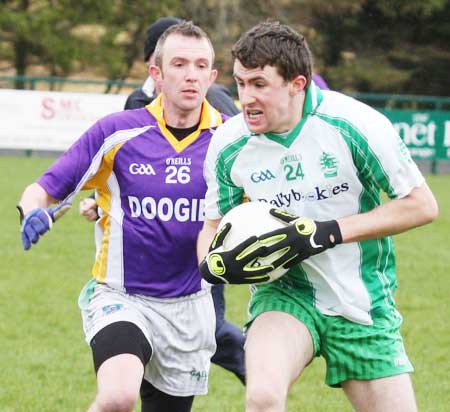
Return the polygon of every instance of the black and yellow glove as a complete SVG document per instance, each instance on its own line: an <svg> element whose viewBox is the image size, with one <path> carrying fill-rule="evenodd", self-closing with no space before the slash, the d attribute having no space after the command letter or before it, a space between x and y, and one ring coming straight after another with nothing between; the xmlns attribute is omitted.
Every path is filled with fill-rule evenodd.
<svg viewBox="0 0 450 412"><path fill-rule="evenodd" d="M267 247L261 244L256 236L251 237L236 246L232 250L225 251L223 247L224 240L231 228L231 224L227 222L216 234L210 246L208 254L200 264L199 269L202 276L206 281L212 284L248 284L264 282L269 280L267 273L275 268L271 265L258 265L257 258L267 255Z"/></svg>
<svg viewBox="0 0 450 412"><path fill-rule="evenodd" d="M290 223L286 227L272 231L258 237L259 241L266 242L271 244L264 253L268 254L283 250L284 252L282 256L272 263L274 267L280 267L289 268L312 256L320 253L341 243L342 243L342 235L338 224L336 220L324 221L315 221L309 218L296 216L278 209L271 209L270 214L286 223ZM276 242L269 242L269 239L278 239Z"/></svg>

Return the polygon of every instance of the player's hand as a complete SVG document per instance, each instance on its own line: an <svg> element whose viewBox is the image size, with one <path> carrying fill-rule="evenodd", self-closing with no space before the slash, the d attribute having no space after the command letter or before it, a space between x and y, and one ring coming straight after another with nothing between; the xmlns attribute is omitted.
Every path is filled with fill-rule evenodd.
<svg viewBox="0 0 450 412"><path fill-rule="evenodd" d="M91 221L95 221L99 218L98 211L98 206L96 200L90 197L81 200L79 205L79 209L80 215L84 217L86 220Z"/></svg>
<svg viewBox="0 0 450 412"><path fill-rule="evenodd" d="M267 248L270 253L274 253L276 251L285 250L284 254L272 264L276 267L281 266L285 268L289 268L312 256L320 253L338 244L342 243L342 235L338 224L336 220L324 221L315 221L309 218L296 216L278 209L271 209L270 214L286 223L290 224L284 228L275 230L258 237L260 241L279 237L278 241Z"/></svg>
<svg viewBox="0 0 450 412"><path fill-rule="evenodd" d="M54 222L58 219L70 209L71 205L64 202L53 208L38 208L34 209L25 216L24 217L22 209L19 205L17 208L18 209L21 221L21 236L24 250L29 250L32 244L36 244L41 236L51 229Z"/></svg>
<svg viewBox="0 0 450 412"><path fill-rule="evenodd" d="M40 237L41 236L51 229L54 219L50 209L38 208L34 209L24 217L21 227L21 234L24 251L30 249L31 245L37 243Z"/></svg>
<svg viewBox="0 0 450 412"><path fill-rule="evenodd" d="M227 223L216 234L210 246L208 254L200 264L199 269L202 276L206 281L212 284L247 284L265 282L270 279L267 273L274 269L273 265L259 266L253 266L256 258L261 256L265 256L266 246L260 246L257 237L253 236L238 245L229 251L225 251L223 247L223 243L231 228L231 224Z"/></svg>

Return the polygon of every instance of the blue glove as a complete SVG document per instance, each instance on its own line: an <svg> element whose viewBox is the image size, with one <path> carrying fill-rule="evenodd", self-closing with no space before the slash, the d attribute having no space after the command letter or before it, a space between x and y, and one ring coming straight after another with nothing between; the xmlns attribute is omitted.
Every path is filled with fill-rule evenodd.
<svg viewBox="0 0 450 412"><path fill-rule="evenodd" d="M30 249L31 245L37 243L41 235L45 234L49 230L51 229L54 219L50 209L38 208L33 210L25 216L22 222L21 229L21 234L24 250Z"/></svg>
<svg viewBox="0 0 450 412"><path fill-rule="evenodd" d="M24 250L29 250L32 244L36 244L41 236L51 229L54 221L64 214L70 209L71 205L64 202L53 208L38 208L34 209L25 216L23 214L22 207L17 206L21 220L21 236Z"/></svg>

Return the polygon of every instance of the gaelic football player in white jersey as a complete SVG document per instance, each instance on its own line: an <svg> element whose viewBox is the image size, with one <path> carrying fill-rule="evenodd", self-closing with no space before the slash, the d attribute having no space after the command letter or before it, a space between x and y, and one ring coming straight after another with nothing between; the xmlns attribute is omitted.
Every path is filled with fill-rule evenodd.
<svg viewBox="0 0 450 412"><path fill-rule="evenodd" d="M215 351L215 315L209 287L200 276L195 251L197 236L204 219L204 195L207 187L203 177L203 162L212 133L226 119L205 100L206 92L217 76L213 67L214 53L210 40L201 29L188 21L169 27L159 39L155 51L155 64L150 69L154 80L161 83L161 94L147 107L112 114L100 120L80 137L69 150L23 193L20 203L22 211L22 239L24 248L29 249L50 227L55 218L54 210L48 207L56 201L70 201L80 189L96 189L102 214L96 225L97 250L92 279L81 293L79 303L82 313L86 341L91 346L97 378L97 394L89 412L130 412L134 409L143 377L146 383L142 398L142 412L189 412L195 394L206 394L211 357Z"/></svg>
<svg viewBox="0 0 450 412"><path fill-rule="evenodd" d="M283 266L290 269L283 277L270 283L251 286L250 317L247 325L246 364L247 379L246 412L285 411L289 388L315 356L323 356L327 362L326 383L334 387L341 387L357 412L415 412L417 408L409 374L413 368L407 356L399 329L402 322L393 297L397 285L393 244L391 236L430 222L436 218L438 211L435 199L394 128L384 116L367 106L340 93L320 90L311 80L311 56L305 38L290 27L274 22L264 22L243 34L233 48L234 72L243 112L220 127L212 139L206 156L205 173L208 186L205 208L206 219L198 243L201 274L211 283L254 283L252 277L261 270L250 265L254 258L283 250L283 256L272 263L274 267ZM215 236L222 215L243 201L244 194L251 201L266 202L274 206L270 214L288 223L285 227L260 237L259 241L277 236L275 245L239 255L252 239L226 253L219 247L230 228L226 226ZM390 200L381 204L380 191L387 193Z"/></svg>

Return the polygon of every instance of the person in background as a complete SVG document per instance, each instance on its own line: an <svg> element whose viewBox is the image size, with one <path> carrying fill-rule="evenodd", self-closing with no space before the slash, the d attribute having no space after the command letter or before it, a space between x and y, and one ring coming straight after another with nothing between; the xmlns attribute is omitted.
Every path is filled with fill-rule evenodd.
<svg viewBox="0 0 450 412"><path fill-rule="evenodd" d="M394 292L397 286L394 248L392 236L433 221L438 216L438 207L434 196L398 134L387 118L368 106L340 93L322 90L311 80L311 55L305 38L290 27L276 22L263 22L244 33L233 47L234 71L242 112L218 128L211 141L205 161L205 175L208 186L205 202L205 221L197 243L201 275L210 283L252 284L246 345L246 412L284 412L290 387L317 355L326 359L326 383L332 387L342 387L356 412L416 412L417 408L410 374L413 370L400 333L402 318L396 307ZM229 223L216 232L222 217L231 209L243 202L244 194L251 201L267 202L274 207L268 213L286 224L283 228L249 239L232 249L224 251L222 246L230 228ZM265 272L282 267L290 270L272 283L258 284L256 277L264 278ZM253 264L264 257L272 257L272 264L267 269ZM382 201L381 192L385 192L390 200Z"/></svg>
<svg viewBox="0 0 450 412"><path fill-rule="evenodd" d="M312 75L312 79L317 86L322 90L330 90L330 89L327 83L322 76L316 73L313 73Z"/></svg>
<svg viewBox="0 0 450 412"><path fill-rule="evenodd" d="M217 76L217 71L213 68L214 50L206 33L192 22L182 22L171 27L159 38L155 51L155 64L150 66L151 75L160 86L161 94L145 108L114 113L99 120L76 141L40 178L25 189L20 200L22 244L27 251L49 230L56 219L55 209L49 206L59 201L63 205L71 202L80 189L96 190L101 214L95 228L97 249L92 278L81 291L79 299L86 341L92 350L97 382L97 393L89 412L132 412L140 392L143 412L190 412L195 394L206 394L211 359L216 349L215 334L215 312L209 287L199 274L195 252L197 236L203 221L203 200L206 189L203 173L204 158L212 133L227 118L205 101L206 92Z"/></svg>
<svg viewBox="0 0 450 412"><path fill-rule="evenodd" d="M164 31L169 27L180 22L181 19L174 17L165 17L159 19L150 25L147 29L143 52L144 52L144 61L148 68L154 62L154 52L157 41ZM222 113L233 116L240 112L234 103L232 96L228 88L223 85L217 83L213 83L207 93L206 98L210 104ZM134 90L128 97L125 104L125 110L140 108L145 106L151 102L157 96L158 92L157 86L151 76L149 75L144 83L141 87Z"/></svg>

